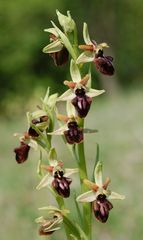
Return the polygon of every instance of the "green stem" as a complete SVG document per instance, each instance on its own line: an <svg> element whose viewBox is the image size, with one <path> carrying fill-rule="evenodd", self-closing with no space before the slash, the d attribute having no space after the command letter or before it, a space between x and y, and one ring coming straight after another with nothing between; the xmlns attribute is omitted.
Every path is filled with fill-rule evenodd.
<svg viewBox="0 0 143 240"><path fill-rule="evenodd" d="M83 193L89 190L87 188L83 182L84 179L88 179L87 173L86 162L84 148L84 142L78 144L77 149L78 147L78 155L79 163L78 161L79 169L80 181L81 185L81 189L82 193ZM91 204L89 203L83 203L83 224L84 230L86 234L87 235L89 240L91 240ZM81 119L80 126L80 127L84 128L84 119Z"/></svg>

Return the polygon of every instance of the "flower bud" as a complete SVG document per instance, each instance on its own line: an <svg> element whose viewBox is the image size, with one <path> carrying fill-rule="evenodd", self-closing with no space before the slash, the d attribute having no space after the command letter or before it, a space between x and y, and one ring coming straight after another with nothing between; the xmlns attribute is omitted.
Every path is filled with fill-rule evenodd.
<svg viewBox="0 0 143 240"><path fill-rule="evenodd" d="M76 89L75 92L76 97L72 100L72 104L73 104L77 112L79 117L82 118L86 117L90 108L91 102L92 102L92 98L87 96L86 96L84 88L79 88L81 89Z"/></svg>
<svg viewBox="0 0 143 240"><path fill-rule="evenodd" d="M49 120L48 116L42 116L38 119L34 119L32 120L32 124L37 125L41 123L46 122ZM31 127L33 126L31 126L28 131L28 134L32 137L38 137L39 135L36 131L36 130ZM44 130L39 129L42 131Z"/></svg>
<svg viewBox="0 0 143 240"><path fill-rule="evenodd" d="M110 76L114 74L114 68L112 64L113 58L110 56L104 56L103 54L103 50L99 50L94 59L94 62L98 71L99 71L103 74L107 75L111 75Z"/></svg>
<svg viewBox="0 0 143 240"><path fill-rule="evenodd" d="M39 235L42 236L49 236L54 233L54 230L52 230L52 226L56 223L57 219L56 215L55 217L54 215L52 219L44 219L42 223L41 224L40 228L39 229Z"/></svg>
<svg viewBox="0 0 143 240"><path fill-rule="evenodd" d="M36 131L36 130L31 127L28 129L28 134L32 137L38 137L39 135ZM34 125L38 124L40 121L36 119L33 119L32 122Z"/></svg>
<svg viewBox="0 0 143 240"><path fill-rule="evenodd" d="M69 33L73 31L75 27L75 23L73 19L72 19L69 11L67 11L67 16L62 14L57 10L56 12L57 14L60 25L63 27L65 33Z"/></svg>
<svg viewBox="0 0 143 240"><path fill-rule="evenodd" d="M68 123L68 130L64 131L64 134L66 139L69 144L81 143L79 142L83 141L83 129L78 128L77 122L73 121L72 121Z"/></svg>
<svg viewBox="0 0 143 240"><path fill-rule="evenodd" d="M105 194L100 194L96 197L98 198L93 202L93 209L95 217L101 222L104 223L107 221L109 215L109 211L113 208L113 206L107 199Z"/></svg>
<svg viewBox="0 0 143 240"><path fill-rule="evenodd" d="M15 148L14 151L16 154L16 159L17 163L20 163L18 164L25 162L27 160L29 151L30 149L30 147L22 141L20 147Z"/></svg>
<svg viewBox="0 0 143 240"><path fill-rule="evenodd" d="M54 174L54 180L52 181L52 185L54 189L58 192L58 194L65 198L68 198L70 194L70 187L69 187L72 181L71 179L63 176L64 175L63 171L56 171Z"/></svg>

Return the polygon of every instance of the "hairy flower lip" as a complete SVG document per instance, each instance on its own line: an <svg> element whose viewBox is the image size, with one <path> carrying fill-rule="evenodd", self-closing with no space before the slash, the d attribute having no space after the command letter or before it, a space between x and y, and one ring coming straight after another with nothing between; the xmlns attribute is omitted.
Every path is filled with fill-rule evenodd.
<svg viewBox="0 0 143 240"><path fill-rule="evenodd" d="M14 151L16 155L15 157L18 164L19 163L20 164L26 161L28 157L29 149L30 151L30 146L27 145L29 144L27 144L23 141L21 141L20 144L20 146L14 149Z"/></svg>
<svg viewBox="0 0 143 240"><path fill-rule="evenodd" d="M78 127L78 125L76 121L69 121L67 125L68 129L64 131L64 135L66 139L66 141L70 144L78 144L82 142L83 140L83 129Z"/></svg>
<svg viewBox="0 0 143 240"><path fill-rule="evenodd" d="M94 62L98 71L105 75L107 75L112 76L113 75L115 71L113 66L111 60L109 60L109 58L105 56L101 57L97 57L97 59L95 56Z"/></svg>
<svg viewBox="0 0 143 240"><path fill-rule="evenodd" d="M112 203L108 201L106 195L104 194L99 194L97 197L97 198L92 204L94 214L97 220L101 222L101 223L105 223L107 220L109 216L109 213L110 211L113 207Z"/></svg>

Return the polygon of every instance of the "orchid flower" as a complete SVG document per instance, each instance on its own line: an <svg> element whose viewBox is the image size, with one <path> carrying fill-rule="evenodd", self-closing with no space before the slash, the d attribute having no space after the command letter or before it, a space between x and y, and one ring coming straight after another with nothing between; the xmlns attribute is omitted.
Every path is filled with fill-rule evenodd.
<svg viewBox="0 0 143 240"><path fill-rule="evenodd" d="M48 236L50 235L61 228L60 225L63 221L63 217L67 212L67 210L65 209L61 210L53 206L49 206L47 207L43 207L38 210L44 210L48 213L46 218L42 216L36 219L35 222L39 224L40 224L39 231L39 235L44 236Z"/></svg>
<svg viewBox="0 0 143 240"><path fill-rule="evenodd" d="M60 161L58 161L56 155L55 150L56 149L52 148L49 154L49 165L47 166L44 165L40 167L44 169L48 172L45 176L44 176L36 188L38 190L46 186L53 187L59 195L60 195L65 198L69 197L70 193L70 189L69 185L70 185L72 181L69 177L73 174L79 171L77 170L79 169L63 169L63 163Z"/></svg>
<svg viewBox="0 0 143 240"><path fill-rule="evenodd" d="M108 177L105 182L106 183L103 183L102 174L102 165L100 161L98 161L97 165L96 165L94 173L95 183L92 182L86 179L85 178L84 182L91 190L82 194L81 195L77 197L77 201L82 202L92 202L94 214L97 219L102 222L106 222L108 218L109 214L109 212L113 207L113 206L109 201L109 200L114 199L118 199L122 200L126 197L123 195L121 195L115 192L113 192L108 189L107 188L110 181L110 180Z"/></svg>
<svg viewBox="0 0 143 240"><path fill-rule="evenodd" d="M72 81L64 81L64 84L68 86L69 88L69 90L68 90L61 95L57 100L58 101L71 101L71 102L75 108L78 116L81 118L82 118L86 117L89 111L92 100L92 98L100 95L106 91L102 90L99 90L93 89L89 87L91 79L91 78L90 74L88 74L83 78L82 79L78 68L78 67L72 59L71 62L70 69Z"/></svg>
<svg viewBox="0 0 143 240"><path fill-rule="evenodd" d="M88 28L86 23L84 23L83 28L83 36L85 43L85 45L79 45L79 48L85 51L77 58L76 62L77 64L90 62L94 62L96 66L97 70L106 75L113 75L114 73L114 68L112 64L113 58L110 56L104 56L103 53L103 48L107 48L109 47L106 43L102 43L98 44L93 40L91 40L88 32Z"/></svg>

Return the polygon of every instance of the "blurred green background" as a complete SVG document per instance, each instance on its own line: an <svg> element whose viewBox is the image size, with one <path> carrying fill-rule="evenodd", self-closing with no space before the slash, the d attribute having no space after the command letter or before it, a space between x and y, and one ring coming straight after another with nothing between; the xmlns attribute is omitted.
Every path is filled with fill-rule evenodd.
<svg viewBox="0 0 143 240"><path fill-rule="evenodd" d="M24 132L27 126L25 112L29 110L35 110L34 106L38 105L40 97L45 95L46 87L51 86L51 92L59 91L61 94L65 89L62 84L63 80L69 79L68 66L55 67L51 58L42 52L42 48L49 42L48 34L43 32L44 28L50 27L50 20L54 20L57 24L55 9L65 13L69 9L78 26L80 43L83 43L82 36L82 25L85 20L88 24L90 35L98 42L106 42L111 46L107 53L113 56L116 72L113 77L104 77L97 73L93 65L93 86L97 88L104 88L107 92L106 96L98 97L92 106L86 122L87 126L99 129L99 133L95 136L86 136L86 151L89 174L91 174L95 155L95 144L99 141L101 152L101 158L104 162L104 176L110 176L112 180L111 185L112 189L126 195L126 200L113 202L114 208L111 212L109 221L104 225L94 221L94 239L102 240L106 239L127 240L142 239L143 233L142 224L143 220L142 205L142 194L143 184L142 180L143 164L143 126L142 95L143 85L142 81L143 71L143 63L142 59L143 43L142 23L143 13L143 1L139 0L134 1L124 0L92 0L88 1L74 0L70 1L46 0L30 0L26 2L24 0L6 1L2 0L0 4L0 15L1 29L0 46L1 50L0 65L0 130L1 134L0 143L0 170L1 174L0 187L0 240L10 239L15 240L24 240L28 239L35 240L40 238L37 234L37 227L33 220L40 215L37 208L52 203L52 198L45 189L38 192L35 187L39 181L35 173L39 155L31 151L29 159L26 163L20 166L16 164L14 159L13 148L18 145L18 141L13 137L13 132ZM54 143L58 150L59 158L64 160L67 166L73 167L77 165L71 159L61 140L55 136ZM52 240L63 239L63 234L59 232L52 236ZM77 178L73 183L73 188L77 186Z"/></svg>

